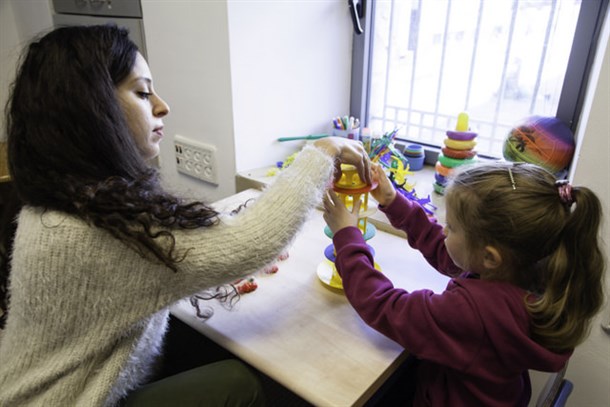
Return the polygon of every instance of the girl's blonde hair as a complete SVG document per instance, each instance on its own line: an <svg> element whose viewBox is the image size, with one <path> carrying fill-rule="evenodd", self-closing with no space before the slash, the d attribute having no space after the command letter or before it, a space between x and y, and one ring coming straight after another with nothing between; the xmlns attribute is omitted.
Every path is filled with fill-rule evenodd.
<svg viewBox="0 0 610 407"><path fill-rule="evenodd" d="M505 274L502 278L529 290L532 294L525 299L527 308L533 319L531 336L539 343L549 349L557 351L569 350L581 343L587 336L591 321L603 304L603 276L605 264L598 237L602 213L600 201L592 191L584 187L573 187L569 193L559 193L560 184L551 173L535 165L522 163L493 162L493 163L459 167L447 188L446 203L466 233L467 244L472 248L492 245L501 252Z"/></svg>

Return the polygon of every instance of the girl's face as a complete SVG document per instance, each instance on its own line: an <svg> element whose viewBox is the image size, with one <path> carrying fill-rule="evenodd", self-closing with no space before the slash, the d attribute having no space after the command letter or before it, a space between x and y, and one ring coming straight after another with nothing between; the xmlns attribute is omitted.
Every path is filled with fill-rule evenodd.
<svg viewBox="0 0 610 407"><path fill-rule="evenodd" d="M455 264L462 269L479 275L481 279L504 279L501 273L502 257L499 250L495 246L489 245L484 245L472 247L468 243L463 225L457 220L449 205L447 205L446 214L446 225L444 229L445 239L445 246L449 255Z"/></svg>
<svg viewBox="0 0 610 407"><path fill-rule="evenodd" d="M485 264L486 248L477 248L473 249L468 243L463 225L457 219L449 204L446 209L446 225L444 229L445 239L445 246L449 255L455 264L463 270L466 270L479 275L483 278L489 273Z"/></svg>
<svg viewBox="0 0 610 407"><path fill-rule="evenodd" d="M147 63L139 52L132 71L117 87L117 96L128 123L129 129L143 158L148 160L158 156L160 148L159 144L163 136L163 123L162 118L169 113L169 106L154 92L151 72Z"/></svg>
<svg viewBox="0 0 610 407"><path fill-rule="evenodd" d="M465 234L461 225L455 220L453 213L449 207L446 208L446 225L443 231L445 235L445 245L449 255L455 264L463 270L467 270L469 268L468 255L469 257Z"/></svg>

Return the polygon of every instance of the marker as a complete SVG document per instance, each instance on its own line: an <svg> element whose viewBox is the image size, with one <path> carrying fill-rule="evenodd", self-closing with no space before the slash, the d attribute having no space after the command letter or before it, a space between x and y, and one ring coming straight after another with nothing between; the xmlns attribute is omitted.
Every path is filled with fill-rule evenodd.
<svg viewBox="0 0 610 407"><path fill-rule="evenodd" d="M277 139L278 142L292 141L297 140L315 140L327 137L330 135L326 134L315 134L313 135L302 136L294 137L282 137Z"/></svg>

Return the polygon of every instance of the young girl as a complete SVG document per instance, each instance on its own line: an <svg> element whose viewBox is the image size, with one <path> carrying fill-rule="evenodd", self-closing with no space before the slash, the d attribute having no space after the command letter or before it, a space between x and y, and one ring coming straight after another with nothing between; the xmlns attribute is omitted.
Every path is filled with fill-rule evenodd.
<svg viewBox="0 0 610 407"><path fill-rule="evenodd" d="M279 176L258 201L228 220L205 203L181 199L163 190L157 170L147 163L158 154L168 106L155 91L150 69L125 30L112 26L58 28L30 45L17 74L7 110L8 155L11 174L22 204L10 264L8 319L0 337L0 406L113 406L120 402L130 406L259 405L263 402L260 386L244 365L235 361L221 362L153 382L153 375L168 323L169 305L200 291L250 274L276 259L320 199L340 159L358 166L362 175L370 180L367 154L359 143L345 139L325 138L304 149L290 167Z"/></svg>
<svg viewBox="0 0 610 407"><path fill-rule="evenodd" d="M333 241L337 252L336 263L348 300L366 323L400 344L419 360L414 404L436 406L527 406L531 393L528 369L552 372L560 370L568 360L574 348L584 340L592 318L603 304L602 277L605 266L598 242L601 208L598 198L588 189L559 182L548 172L534 165L499 162L461 168L446 191L446 228L429 218L421 207L396 193L381 167L375 165L373 173L380 185L371 193L395 228L406 231L409 245L419 250L430 264L443 274L453 277L443 293L437 294L425 289L411 292L398 288L373 267L373 258L356 226L358 203L350 213L331 190L324 199L325 219L334 234Z"/></svg>

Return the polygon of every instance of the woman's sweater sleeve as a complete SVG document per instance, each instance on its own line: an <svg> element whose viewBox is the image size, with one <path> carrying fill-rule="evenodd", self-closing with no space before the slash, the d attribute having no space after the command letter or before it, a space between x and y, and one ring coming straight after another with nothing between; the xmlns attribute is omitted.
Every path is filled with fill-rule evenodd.
<svg viewBox="0 0 610 407"><path fill-rule="evenodd" d="M386 214L393 227L406 233L409 245L421 252L430 265L443 274L450 276L460 275L463 271L454 264L447 252L444 242L445 237L441 225L438 224L434 218L430 218L423 209L417 203L410 201L398 192L395 199L386 207L380 207L380 210Z"/></svg>
<svg viewBox="0 0 610 407"><path fill-rule="evenodd" d="M320 202L323 191L329 185L334 169L333 159L327 154L312 146L306 146L299 154L291 166L281 172L272 185L267 188L255 202L234 216L222 218L221 223L215 226L192 230L180 230L175 232L177 252L185 254L184 261L179 264L179 273L185 274L184 283L203 288L214 286L253 273L276 259L278 255L292 240L315 206Z"/></svg>

